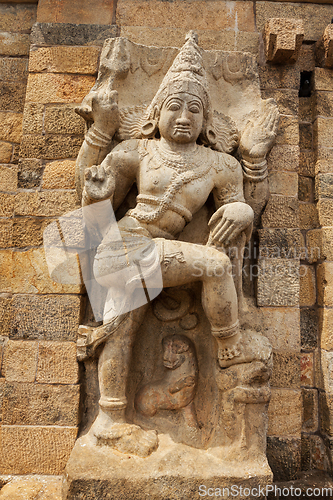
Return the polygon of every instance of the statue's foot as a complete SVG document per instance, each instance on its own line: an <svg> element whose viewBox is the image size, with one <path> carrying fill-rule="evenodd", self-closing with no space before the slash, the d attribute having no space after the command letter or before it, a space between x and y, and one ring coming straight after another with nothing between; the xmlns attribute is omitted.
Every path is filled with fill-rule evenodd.
<svg viewBox="0 0 333 500"><path fill-rule="evenodd" d="M221 368L226 368L236 364L249 363L253 361L261 361L267 364L271 356L271 347L266 337L264 337L254 332L238 332L235 336L224 339L218 339L218 363Z"/></svg>
<svg viewBox="0 0 333 500"><path fill-rule="evenodd" d="M125 423L114 423L111 427L95 433L98 445L107 445L125 454L136 455L144 458L149 456L158 446L158 439L156 431L146 431L137 425Z"/></svg>

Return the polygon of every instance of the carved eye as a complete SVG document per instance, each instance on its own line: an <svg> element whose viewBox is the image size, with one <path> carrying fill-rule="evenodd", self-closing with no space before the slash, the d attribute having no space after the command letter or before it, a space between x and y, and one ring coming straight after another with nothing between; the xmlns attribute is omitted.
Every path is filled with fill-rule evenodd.
<svg viewBox="0 0 333 500"><path fill-rule="evenodd" d="M192 104L189 108L189 111L192 113L199 113L200 111L200 106L196 104Z"/></svg>
<svg viewBox="0 0 333 500"><path fill-rule="evenodd" d="M178 111L180 108L180 104L176 102L171 102L168 107L169 110L172 111Z"/></svg>

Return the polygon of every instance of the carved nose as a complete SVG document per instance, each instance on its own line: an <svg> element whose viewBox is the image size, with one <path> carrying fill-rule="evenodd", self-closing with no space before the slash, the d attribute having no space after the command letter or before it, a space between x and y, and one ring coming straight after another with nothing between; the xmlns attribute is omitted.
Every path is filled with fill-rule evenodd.
<svg viewBox="0 0 333 500"><path fill-rule="evenodd" d="M177 124L184 125L189 125L191 123L189 119L188 112L186 109L184 109L181 114L176 121Z"/></svg>

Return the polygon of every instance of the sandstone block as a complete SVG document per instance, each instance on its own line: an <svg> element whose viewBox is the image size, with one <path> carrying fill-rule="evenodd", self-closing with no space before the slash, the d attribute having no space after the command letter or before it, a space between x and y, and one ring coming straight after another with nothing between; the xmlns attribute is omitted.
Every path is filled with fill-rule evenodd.
<svg viewBox="0 0 333 500"><path fill-rule="evenodd" d="M89 1L90 0L81 0L79 4L74 3L69 0L40 0L37 13L37 21L41 23L55 22L59 23L90 24L112 24L113 16L113 0L99 0L95 1L93 10Z"/></svg>
<svg viewBox="0 0 333 500"><path fill-rule="evenodd" d="M323 309L319 309L319 318L320 340L320 345L322 349L329 350L333 350L333 309L325 308L321 308Z"/></svg>
<svg viewBox="0 0 333 500"><path fill-rule="evenodd" d="M34 382L36 375L38 348L38 343L34 341L15 341L9 340L6 346L4 354L4 374L7 382Z"/></svg>
<svg viewBox="0 0 333 500"><path fill-rule="evenodd" d="M8 248L12 247L12 228L13 224L12 220L0 219L0 248Z"/></svg>
<svg viewBox="0 0 333 500"><path fill-rule="evenodd" d="M43 130L43 120L44 110L45 106L43 104L35 103L31 103L27 102L24 107L22 129L24 134L42 134Z"/></svg>
<svg viewBox="0 0 333 500"><path fill-rule="evenodd" d="M282 259L272 258L270 259L259 259L258 279L257 288L257 302L259 306L278 306L283 307L288 306L290 307L298 305L299 301L299 259Z"/></svg>
<svg viewBox="0 0 333 500"><path fill-rule="evenodd" d="M333 393L333 352L329 352L321 348L320 353L320 377L318 377L320 384L318 384L326 393L332 395Z"/></svg>
<svg viewBox="0 0 333 500"><path fill-rule="evenodd" d="M298 118L291 116L281 115L280 120L278 133L276 139L276 144L283 145L283 144L292 145L299 145L299 129Z"/></svg>
<svg viewBox="0 0 333 500"><path fill-rule="evenodd" d="M43 73L39 74L30 74L28 78L26 96L26 102L45 103L79 103L91 89L95 82L95 78L87 75L75 75L48 73Z"/></svg>
<svg viewBox="0 0 333 500"><path fill-rule="evenodd" d="M11 32L2 32L0 35L0 55L7 56L23 56L29 54L30 42L30 38L28 34L15 33Z"/></svg>
<svg viewBox="0 0 333 500"><path fill-rule="evenodd" d="M77 336L78 327L80 323L81 297L73 295L20 295L13 296L12 307L12 325L9 335L11 339L20 339L24 338L28 339L59 340L75 341Z"/></svg>
<svg viewBox="0 0 333 500"><path fill-rule="evenodd" d="M287 481L299 478L301 462L301 439L299 438L278 437L268 436L267 441L267 455L270 466L274 473L274 481Z"/></svg>
<svg viewBox="0 0 333 500"><path fill-rule="evenodd" d="M25 58L20 58L10 57L12 58L4 57L0 57L0 70L2 77L2 79L8 82L11 81L26 81L28 74L28 60Z"/></svg>
<svg viewBox="0 0 333 500"><path fill-rule="evenodd" d="M303 412L303 430L307 432L316 432L318 429L318 391L315 389L308 389L302 388Z"/></svg>
<svg viewBox="0 0 333 500"><path fill-rule="evenodd" d="M11 300L10 296L2 295L4 296L0 296L0 326L1 324L0 335L3 336L9 336L9 334L11 330L12 314L11 307ZM0 372L1 374L1 370L0 368Z"/></svg>
<svg viewBox="0 0 333 500"><path fill-rule="evenodd" d="M38 496L39 500L61 500L61 494L62 478L60 477L26 476L22 477L18 476L11 479L1 490L1 500L33 500Z"/></svg>
<svg viewBox="0 0 333 500"><path fill-rule="evenodd" d="M313 147L313 128L311 123L300 123L299 126L299 145L301 150L305 150L310 149L310 151Z"/></svg>
<svg viewBox="0 0 333 500"><path fill-rule="evenodd" d="M301 392L300 390L286 389L280 389L272 388L272 393L268 411L269 420L268 431L268 436L300 436L302 424L301 417L302 409Z"/></svg>
<svg viewBox="0 0 333 500"><path fill-rule="evenodd" d="M83 136L44 136L24 135L21 143L20 156L23 158L35 158L52 160L53 159L75 158L77 156L83 141Z"/></svg>
<svg viewBox="0 0 333 500"><path fill-rule="evenodd" d="M45 259L44 248L38 248L20 252L13 252L13 259L12 278L11 280L13 293L39 293L43 294L52 293L81 293L81 285L72 285L57 283L50 278L48 267ZM75 282L80 283L80 277L76 275L77 281Z"/></svg>
<svg viewBox="0 0 333 500"><path fill-rule="evenodd" d="M271 195L265 210L262 216L262 223L263 227L278 228L299 228L299 219L298 204L297 200L293 197L279 196L275 195Z"/></svg>
<svg viewBox="0 0 333 500"><path fill-rule="evenodd" d="M323 174L323 173L316 175L315 186L315 196L317 200L321 198L333 198L333 174L327 173Z"/></svg>
<svg viewBox="0 0 333 500"><path fill-rule="evenodd" d="M20 82L19 86L16 82L0 81L0 109L3 111L23 112L24 105L26 92L26 87L25 82Z"/></svg>
<svg viewBox="0 0 333 500"><path fill-rule="evenodd" d="M298 69L296 65L288 65L274 66L267 64L263 66L259 66L259 70L260 84L262 89L275 89L279 88L286 89L299 89L300 81L300 74Z"/></svg>
<svg viewBox="0 0 333 500"><path fill-rule="evenodd" d="M315 58L315 52L313 44L309 45L303 44L301 48L298 63L300 67L300 71L314 71L315 65L316 65Z"/></svg>
<svg viewBox="0 0 333 500"><path fill-rule="evenodd" d="M4 468L7 473L18 474L61 474L64 469L75 442L77 431L77 427L37 426L7 426L2 426L2 453L4 457Z"/></svg>
<svg viewBox="0 0 333 500"><path fill-rule="evenodd" d="M306 386L313 387L314 385L314 360L313 353L302 353L300 359L301 380L301 384L302 386Z"/></svg>
<svg viewBox="0 0 333 500"><path fill-rule="evenodd" d="M332 171L333 155L333 149L326 148L322 147L317 148L316 157L317 155L315 166L315 175L319 174L320 173L331 173Z"/></svg>
<svg viewBox="0 0 333 500"><path fill-rule="evenodd" d="M333 64L333 29L330 23L325 29L323 34L321 38L317 41L316 48L316 58L319 66L325 66L331 68Z"/></svg>
<svg viewBox="0 0 333 500"><path fill-rule="evenodd" d="M24 216L42 216L46 217L62 215L78 208L77 203L76 193L63 191L51 192L20 192L16 195L15 206L15 215Z"/></svg>
<svg viewBox="0 0 333 500"><path fill-rule="evenodd" d="M299 176L298 179L298 199L301 201L310 203L313 202L314 198L313 193L313 182L312 178L308 177Z"/></svg>
<svg viewBox="0 0 333 500"><path fill-rule="evenodd" d="M66 73L75 74L73 73L93 75L97 74L98 66L98 61L100 53L100 48L96 47L83 47L58 46L54 47L33 47L29 56L29 72L43 72Z"/></svg>
<svg viewBox="0 0 333 500"><path fill-rule="evenodd" d="M300 312L300 321L301 341L301 345L302 349L312 349L317 347L318 341L318 312L314 309L306 308L302 308Z"/></svg>
<svg viewBox="0 0 333 500"><path fill-rule="evenodd" d="M329 227L324 227L321 229L317 229L311 230L307 232L307 245L308 259L309 263L315 262L319 259L326 259L330 261L333 260L333 246L332 241L333 233L333 229Z"/></svg>
<svg viewBox="0 0 333 500"><path fill-rule="evenodd" d="M40 383L61 384L76 384L78 381L78 367L76 351L76 343L72 342L41 342L39 346L38 363L36 381Z"/></svg>
<svg viewBox="0 0 333 500"><path fill-rule="evenodd" d="M44 124L46 133L55 134L84 134L85 130L85 123L82 117L81 117L75 113L73 105L62 105L60 106L50 106L46 107Z"/></svg>
<svg viewBox="0 0 333 500"><path fill-rule="evenodd" d="M39 246L43 244L43 231L51 221L49 219L45 220L29 218L24 217L24 218L19 217L12 220L12 246L16 248L21 248L33 246Z"/></svg>
<svg viewBox="0 0 333 500"><path fill-rule="evenodd" d="M308 123L312 122L312 116L314 104L313 100L314 102L313 96L309 97L299 97L299 120L302 122L308 122Z"/></svg>
<svg viewBox="0 0 333 500"><path fill-rule="evenodd" d="M318 300L318 304L321 306L333 307L333 263L329 262L325 262L317 265L317 280Z"/></svg>
<svg viewBox="0 0 333 500"><path fill-rule="evenodd" d="M283 350L286 349L300 349L300 312L299 308L283 307L260 307L262 329L262 333L268 338L274 350L275 349Z"/></svg>
<svg viewBox="0 0 333 500"><path fill-rule="evenodd" d="M9 191L13 192L16 191L17 187L17 178L18 176L17 171L17 167L12 165L8 166L0 165L1 190L4 191Z"/></svg>
<svg viewBox="0 0 333 500"><path fill-rule="evenodd" d="M3 404L3 424L8 425L42 425L75 426L79 424L79 385L56 386L45 384L34 384L11 382L6 382L4 389Z"/></svg>
<svg viewBox="0 0 333 500"><path fill-rule="evenodd" d="M36 5L23 5L19 4L13 5L9 4L0 4L0 30L3 31L19 32L22 31L29 31L36 20Z"/></svg>
<svg viewBox="0 0 333 500"><path fill-rule="evenodd" d="M12 267L13 263L12 260L12 256L13 252L10 250L0 250L0 266L1 270L0 277L0 293L8 293L12 291Z"/></svg>
<svg viewBox="0 0 333 500"><path fill-rule="evenodd" d="M166 27L188 29L202 29L219 30L227 28L234 28L236 25L240 31L255 31L254 16L252 7L250 2L235 2L231 12L227 3L222 1L217 4L216 2L209 0L205 2L197 1L190 1L185 3L178 0L171 3L147 1L145 2L129 0L121 0L117 5L117 25L122 26L135 26Z"/></svg>
<svg viewBox="0 0 333 500"><path fill-rule="evenodd" d="M260 245L259 252L260 258L295 258L302 257L304 252L304 239L299 229L264 228L258 230Z"/></svg>
<svg viewBox="0 0 333 500"><path fill-rule="evenodd" d="M287 18L302 19L304 26L304 40L311 41L317 41L321 36L327 24L327 19L330 20L333 14L333 10L331 5L322 5L306 3L301 3L297 4L281 1L283 2L275 2L258 1L256 7L256 19L258 31L262 31L267 20L273 18Z"/></svg>
<svg viewBox="0 0 333 500"><path fill-rule="evenodd" d="M281 145L275 145L271 150L267 158L268 165L268 169L271 170L286 171L297 172L300 159L300 155L299 146Z"/></svg>
<svg viewBox="0 0 333 500"><path fill-rule="evenodd" d="M56 46L54 45L81 46L90 45L102 46L105 39L118 36L118 27L115 25L87 24L73 24L72 21L69 23L57 23L53 22L49 23L42 23L38 22L33 25L31 32L31 43L37 45Z"/></svg>
<svg viewBox="0 0 333 500"><path fill-rule="evenodd" d="M333 394L328 394L324 392L320 392L319 397L320 414L321 418L320 420L321 428L321 432L333 438L333 424L332 420L333 408Z"/></svg>
<svg viewBox="0 0 333 500"><path fill-rule="evenodd" d="M300 357L299 353L283 351L275 351L273 354L273 370L271 380L271 387L290 388L299 388L301 379L300 376Z"/></svg>
<svg viewBox="0 0 333 500"><path fill-rule="evenodd" d="M317 90L314 95L315 103L314 101L316 115L329 118L332 117L333 111L333 92L325 91L321 91Z"/></svg>
<svg viewBox="0 0 333 500"><path fill-rule="evenodd" d="M331 76L331 70L329 69L316 67L314 73L314 90L319 91L333 91L333 84Z"/></svg>
<svg viewBox="0 0 333 500"><path fill-rule="evenodd" d="M30 189L35 187L39 187L42 178L43 166L41 160L35 159L23 159L19 161L18 170L18 187L21 188Z"/></svg>
<svg viewBox="0 0 333 500"><path fill-rule="evenodd" d="M65 160L63 161L57 161L46 164L43 176L42 189L75 189L75 161L69 160Z"/></svg>
<svg viewBox="0 0 333 500"><path fill-rule="evenodd" d="M22 135L22 114L18 113L0 112L0 124L1 122L0 131L0 140L19 143L21 139Z"/></svg>
<svg viewBox="0 0 333 500"><path fill-rule="evenodd" d="M296 173L292 172L288 172L271 171L269 174L269 181L270 193L273 194L295 197L297 196L298 188L298 177Z"/></svg>
<svg viewBox="0 0 333 500"><path fill-rule="evenodd" d="M280 63L295 62L298 58L304 35L303 19L270 18L265 24L264 29L263 36L265 47L265 55L267 60L276 63Z"/></svg>
<svg viewBox="0 0 333 500"><path fill-rule="evenodd" d="M0 424L2 424L2 412L3 396L5 381L5 379L4 378L0 378ZM0 435L0 440L1 438L1 433Z"/></svg>
<svg viewBox="0 0 333 500"><path fill-rule="evenodd" d="M13 151L13 145L7 142L0 142L0 163L2 163L7 164L11 162L12 155Z"/></svg>
<svg viewBox="0 0 333 500"><path fill-rule="evenodd" d="M15 195L14 194L0 193L0 217L9 217L13 216Z"/></svg>
<svg viewBox="0 0 333 500"><path fill-rule="evenodd" d="M328 450L321 436L317 435L310 435L310 441L311 449L310 447L311 459L311 468L322 471L329 469L329 465ZM327 444L328 438L326 437L325 441Z"/></svg>
<svg viewBox="0 0 333 500"><path fill-rule="evenodd" d="M318 215L319 225L322 226L333 226L333 200L331 199L320 199L317 204Z"/></svg>
<svg viewBox="0 0 333 500"><path fill-rule="evenodd" d="M300 175L311 177L315 177L315 162L314 153L311 151L303 151L300 153L299 164L299 168L298 170Z"/></svg>
<svg viewBox="0 0 333 500"><path fill-rule="evenodd" d="M308 306L306 307L313 306L316 302L316 283L315 270L313 266L302 265L299 272L300 278L300 306Z"/></svg>

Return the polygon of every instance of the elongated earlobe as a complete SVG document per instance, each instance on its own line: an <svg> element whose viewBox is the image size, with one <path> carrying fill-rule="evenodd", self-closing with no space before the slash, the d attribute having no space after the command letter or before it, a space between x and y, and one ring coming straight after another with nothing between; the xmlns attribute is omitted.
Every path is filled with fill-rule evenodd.
<svg viewBox="0 0 333 500"><path fill-rule="evenodd" d="M142 137L145 138L150 138L154 137L156 133L158 128L157 123L157 121L153 119L146 121L141 128Z"/></svg>

